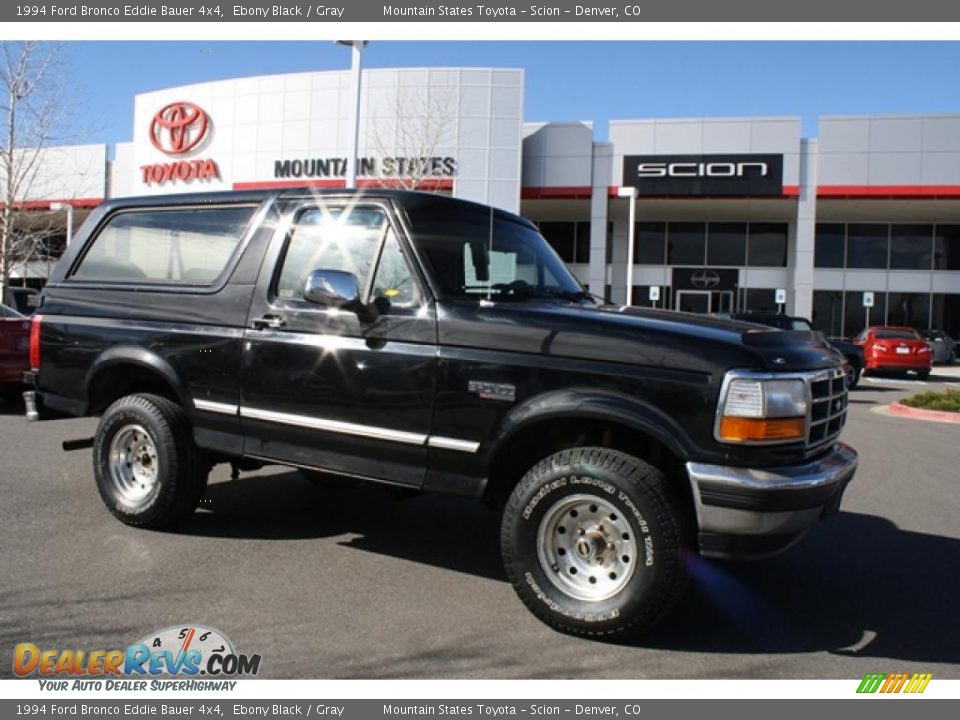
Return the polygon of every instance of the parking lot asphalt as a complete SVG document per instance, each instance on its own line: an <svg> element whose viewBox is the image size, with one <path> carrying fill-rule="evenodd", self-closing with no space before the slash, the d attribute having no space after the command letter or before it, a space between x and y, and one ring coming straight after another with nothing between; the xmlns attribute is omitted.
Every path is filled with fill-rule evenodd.
<svg viewBox="0 0 960 720"><path fill-rule="evenodd" d="M142 531L122 525L101 505L92 477L89 450L62 453L61 441L93 435L94 418L26 424L20 406L0 404L0 676L11 676L13 645L30 641L44 648L107 649L127 646L155 629L196 622L223 630L240 652L262 654L264 677L293 678L861 678L865 672L928 671L936 677L960 678L960 511L960 427L886 415L872 411L916 391L960 382L960 368L949 368L924 383L868 377L851 396L851 412L843 439L858 449L862 463L837 516L822 523L785 554L769 560L734 564L687 558L694 580L680 607L651 634L630 644L610 644L561 636L539 623L516 599L500 568L497 514L472 501L432 496L399 499L376 485L318 490L289 469L269 468L231 481L225 466L215 469L202 509L173 532Z"/></svg>

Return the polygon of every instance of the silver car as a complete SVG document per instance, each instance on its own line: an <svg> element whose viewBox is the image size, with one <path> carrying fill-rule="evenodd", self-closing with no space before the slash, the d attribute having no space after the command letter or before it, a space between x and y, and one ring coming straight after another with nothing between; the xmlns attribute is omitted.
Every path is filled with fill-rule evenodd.
<svg viewBox="0 0 960 720"><path fill-rule="evenodd" d="M932 330L924 333L925 336L933 350L933 363L954 363L957 359L957 342L945 332L938 330Z"/></svg>

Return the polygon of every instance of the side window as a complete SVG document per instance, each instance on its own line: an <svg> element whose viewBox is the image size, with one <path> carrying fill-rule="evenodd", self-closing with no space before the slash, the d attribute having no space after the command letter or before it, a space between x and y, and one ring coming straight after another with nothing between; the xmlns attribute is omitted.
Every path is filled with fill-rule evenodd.
<svg viewBox="0 0 960 720"><path fill-rule="evenodd" d="M385 308L392 307L410 307L417 304L418 297L415 283L409 267L403 255L396 235L390 230L387 235L374 279L372 296L372 300Z"/></svg>
<svg viewBox="0 0 960 720"><path fill-rule="evenodd" d="M365 288L381 239L388 229L387 218L381 209L366 207L324 207L306 209L300 212L292 229L275 291L277 296L284 299L301 300L306 279L313 270L324 269L345 271L356 275L361 289Z"/></svg>
<svg viewBox="0 0 960 720"><path fill-rule="evenodd" d="M120 212L110 218L90 246L72 277L79 280L95 280L144 283L172 283L188 285L211 285L224 269L235 252L257 206L196 207L165 209L148 209Z"/></svg>

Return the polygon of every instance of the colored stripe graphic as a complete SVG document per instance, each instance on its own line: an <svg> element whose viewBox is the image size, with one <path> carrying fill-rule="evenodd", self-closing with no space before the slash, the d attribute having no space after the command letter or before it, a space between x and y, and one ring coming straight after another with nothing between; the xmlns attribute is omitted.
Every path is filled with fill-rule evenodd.
<svg viewBox="0 0 960 720"><path fill-rule="evenodd" d="M901 672L892 674L878 673L869 673L865 674L856 692L866 694L879 693L884 694L905 693L916 694L923 693L933 676L929 673L912 673Z"/></svg>
<svg viewBox="0 0 960 720"><path fill-rule="evenodd" d="M881 683L885 677L885 674L881 673L866 673L860 685L857 690L857 693L873 693L877 691Z"/></svg>

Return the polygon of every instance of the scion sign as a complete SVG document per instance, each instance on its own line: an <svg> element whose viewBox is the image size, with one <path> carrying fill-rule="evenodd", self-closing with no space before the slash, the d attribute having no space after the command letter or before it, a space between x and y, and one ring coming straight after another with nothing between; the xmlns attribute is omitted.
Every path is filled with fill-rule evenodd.
<svg viewBox="0 0 960 720"><path fill-rule="evenodd" d="M630 155L624 157L623 185L636 187L638 195L655 196L777 196L783 193L783 155L750 155Z"/></svg>

